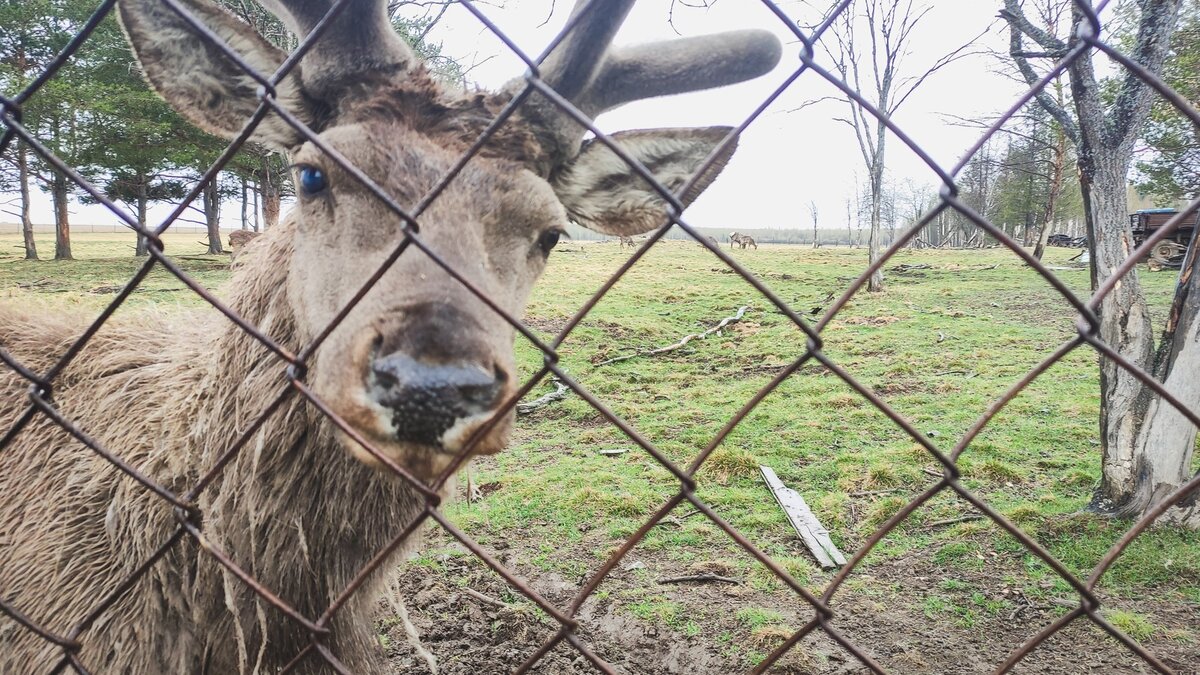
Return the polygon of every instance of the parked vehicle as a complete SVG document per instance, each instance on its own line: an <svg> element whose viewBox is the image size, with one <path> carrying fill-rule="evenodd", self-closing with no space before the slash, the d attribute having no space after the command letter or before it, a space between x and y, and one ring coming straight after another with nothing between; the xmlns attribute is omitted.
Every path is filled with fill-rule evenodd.
<svg viewBox="0 0 1200 675"><path fill-rule="evenodd" d="M1152 267L1178 269L1181 265L1188 246L1192 239L1200 213L1193 214L1151 249L1149 261ZM1140 246L1159 229L1164 226L1180 212L1176 209L1168 208L1140 210L1130 215L1131 228L1134 239L1135 246Z"/></svg>

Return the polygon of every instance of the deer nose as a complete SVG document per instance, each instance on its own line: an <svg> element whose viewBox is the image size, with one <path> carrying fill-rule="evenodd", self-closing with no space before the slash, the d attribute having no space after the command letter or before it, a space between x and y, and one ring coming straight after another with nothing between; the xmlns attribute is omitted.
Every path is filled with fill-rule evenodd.
<svg viewBox="0 0 1200 675"><path fill-rule="evenodd" d="M499 368L486 368L479 364L467 362L444 364L425 363L404 353L395 353L373 359L370 395L378 403L391 411L397 440L439 445L443 435L460 419L488 412L496 406L507 377Z"/></svg>

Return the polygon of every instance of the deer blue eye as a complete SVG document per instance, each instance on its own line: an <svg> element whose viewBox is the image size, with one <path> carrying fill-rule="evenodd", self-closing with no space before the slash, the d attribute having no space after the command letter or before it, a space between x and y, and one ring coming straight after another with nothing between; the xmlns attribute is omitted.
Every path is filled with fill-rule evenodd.
<svg viewBox="0 0 1200 675"><path fill-rule="evenodd" d="M313 196L318 194L325 190L327 186L327 180L325 174L318 168L311 166L303 166L299 168L298 176L301 189L306 196Z"/></svg>

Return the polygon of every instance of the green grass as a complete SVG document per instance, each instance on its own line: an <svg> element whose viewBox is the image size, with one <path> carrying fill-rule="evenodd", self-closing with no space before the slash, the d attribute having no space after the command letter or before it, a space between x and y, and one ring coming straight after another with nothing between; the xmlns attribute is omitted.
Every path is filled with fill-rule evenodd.
<svg viewBox="0 0 1200 675"><path fill-rule="evenodd" d="M813 563L762 483L757 466L765 463L802 494L845 552L854 552L880 525L936 480L938 465L924 449L839 377L809 360L749 412L714 451L709 447L721 427L783 368L804 357L808 335L750 286L695 244L664 242L633 267L561 343L559 364L618 416L681 468L711 450L697 474L696 496L807 587L819 593L832 577ZM824 354L948 452L990 404L1051 351L1075 335L1072 309L1041 279L1006 251L903 251L889 264L930 265L905 274L888 273L886 293L856 295L821 333ZM519 419L508 451L476 462L476 482L499 484L482 503L447 506L451 519L484 546L514 547L528 573L585 579L680 488L679 479L578 396L572 396ZM1033 536L1070 571L1085 577L1129 525L1082 514L1099 474L1097 372L1095 352L1079 348L1007 404L963 452L962 484ZM631 556L652 567L601 590L617 610L689 638L714 621L728 637L722 649L758 660L773 647L751 634L768 626L802 625L811 615L782 615L774 608L803 606L794 593L685 500L638 544ZM989 584L1020 588L1031 598L1072 594L1048 566L988 520L938 525L973 511L964 501L945 491L919 508L869 554L844 591L881 603L905 602L913 611L966 627L1008 616L1006 601ZM19 261L16 237L0 238L0 288L7 302L70 306L96 312L138 267L127 235L77 236L77 262ZM1098 586L1104 597L1200 603L1200 535L1157 526L1141 534ZM733 254L797 312L822 311L864 267L863 250L766 247ZM529 326L547 342L629 254L612 244L567 244L556 254L528 306ZM722 573L744 582L730 601L738 611L711 607L683 587L663 589L654 579L683 573L707 561L722 561ZM204 286L220 290L230 279L224 259L203 256L194 236L168 237L168 249ZM162 269L154 270L130 303L171 309L204 304ZM741 322L666 354L597 366L604 359L664 346L711 327L743 305L751 306ZM933 577L923 594L899 587L879 575L903 560L919 560ZM1143 271L1153 317L1162 320L1174 282L1173 274ZM1131 634L1153 634L1154 625L1142 616L1113 613L1109 619ZM516 353L525 378L539 370L543 355L522 339ZM1069 288L1086 293L1086 270L1056 271ZM1050 249L1047 263L1061 266L1074 251ZM438 570L437 556L426 554L415 563ZM627 448L625 454L601 455L606 448ZM552 390L543 382L530 397Z"/></svg>
<svg viewBox="0 0 1200 675"><path fill-rule="evenodd" d="M1135 640L1144 641L1158 630L1148 617L1132 612L1117 610L1111 610L1105 614L1107 620Z"/></svg>

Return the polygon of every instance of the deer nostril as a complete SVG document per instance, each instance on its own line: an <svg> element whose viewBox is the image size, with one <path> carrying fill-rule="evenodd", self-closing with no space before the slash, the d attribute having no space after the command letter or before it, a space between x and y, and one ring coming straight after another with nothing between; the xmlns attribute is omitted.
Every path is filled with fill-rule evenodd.
<svg viewBox="0 0 1200 675"><path fill-rule="evenodd" d="M373 359L367 385L372 399L392 412L392 421L398 439L433 444L439 443L442 435L460 419L490 411L495 407L508 376L498 368L489 369L473 363L429 364L402 353L396 353Z"/></svg>

